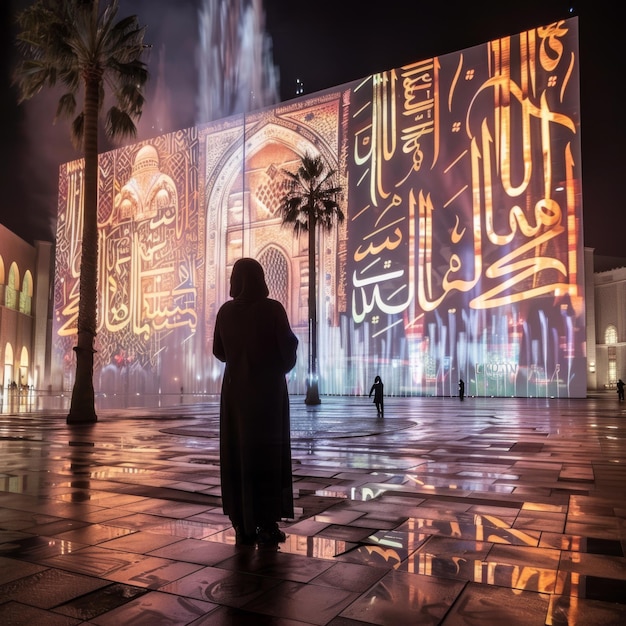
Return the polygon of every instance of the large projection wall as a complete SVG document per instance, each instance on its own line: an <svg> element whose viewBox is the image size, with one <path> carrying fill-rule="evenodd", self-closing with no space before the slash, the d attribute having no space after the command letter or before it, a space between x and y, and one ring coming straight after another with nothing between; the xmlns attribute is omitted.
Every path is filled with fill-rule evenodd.
<svg viewBox="0 0 626 626"><path fill-rule="evenodd" d="M304 393L307 357L307 238L296 239L290 227L282 227L278 207L285 190L282 170L294 170L304 152L319 154L337 170L344 193L345 223L330 233L319 234L318 317L320 392L341 395L367 393L376 374L382 377L389 395L456 395L460 377L469 396L585 397L586 393L578 53L578 21L573 18L461 51L428 59L268 109L165 135L100 155L100 241L99 308L95 386L103 393L218 393L223 369L211 353L215 312L228 297L228 281L233 262L242 256L255 256L265 268L272 296L284 304L300 341L298 365L289 376L290 393ZM61 167L55 291L55 386L73 384L81 231L82 161Z"/></svg>

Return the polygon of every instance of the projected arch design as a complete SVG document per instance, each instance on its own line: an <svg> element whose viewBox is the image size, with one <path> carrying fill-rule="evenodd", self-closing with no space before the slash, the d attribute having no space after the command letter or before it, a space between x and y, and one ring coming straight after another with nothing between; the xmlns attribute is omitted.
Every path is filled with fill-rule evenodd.
<svg viewBox="0 0 626 626"><path fill-rule="evenodd" d="M308 107L296 106L280 115L275 111L260 112L246 117L247 134L243 142L241 135L241 118L234 118L218 126L208 125L200 130L201 159L206 177L203 203L206 207L207 293L206 337L210 347L215 311L228 298L230 270L235 261L243 256L251 256L260 260L262 254L278 254L278 250L291 253L280 252L280 266L285 265L284 273L290 280L285 302L294 330L299 337L304 354L308 339L308 308L307 303L308 273L302 272L307 263L307 237L295 239L292 227L282 227L278 208L285 191L284 169L293 171L298 167L301 154L321 152L332 167L339 147L340 93L326 95ZM320 236L320 287L319 291L320 311L329 309L324 299L334 298L338 284L336 268L340 236L339 231ZM305 359L295 367L303 370L293 378L304 381ZM275 288L279 288L278 275L272 274L276 269L267 264ZM217 380L221 372L215 370L213 375Z"/></svg>

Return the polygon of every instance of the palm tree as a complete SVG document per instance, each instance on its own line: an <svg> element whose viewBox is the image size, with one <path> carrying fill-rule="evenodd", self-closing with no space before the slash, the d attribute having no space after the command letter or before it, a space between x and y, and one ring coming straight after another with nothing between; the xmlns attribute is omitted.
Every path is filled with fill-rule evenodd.
<svg viewBox="0 0 626 626"><path fill-rule="evenodd" d="M71 125L71 134L75 147L82 148L84 162L83 224L77 331L76 360L76 374L67 424L97 422L93 381L94 343L97 325L97 274L98 252L97 214L98 192L98 122L107 90L113 102L104 119L105 133L112 139L136 135L135 121L140 117L144 101L143 91L149 72L140 57L147 47L143 42L145 27L140 28L135 15L115 22L119 0L111 0L101 12L99 0L38 0L20 13L17 20L20 31L17 38L21 56L16 68L14 78L20 92L20 102L31 98L43 89L61 84L65 91L59 100L55 118L61 116L73 117L78 112ZM77 96L82 98L82 111L77 103Z"/></svg>
<svg viewBox="0 0 626 626"><path fill-rule="evenodd" d="M281 200L280 209L283 225L292 224L297 237L303 232L308 232L308 255L309 277L308 302L309 356L307 389L305 403L309 405L320 404L317 365L317 327L316 282L316 230L317 226L329 232L336 222L341 223L345 218L337 200L342 189L334 184L334 178L336 171L327 167L320 155L312 156L307 153L303 156L296 172L283 171L287 178L288 190L286 194Z"/></svg>

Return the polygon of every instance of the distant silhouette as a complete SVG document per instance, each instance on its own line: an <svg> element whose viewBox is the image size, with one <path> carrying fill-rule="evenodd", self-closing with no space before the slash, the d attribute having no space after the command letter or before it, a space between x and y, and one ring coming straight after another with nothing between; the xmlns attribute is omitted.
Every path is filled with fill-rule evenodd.
<svg viewBox="0 0 626 626"><path fill-rule="evenodd" d="M384 416L383 396L384 398L384 386L380 376L376 376L373 384L371 388L369 394L370 398L374 393L374 398L373 402L376 406L378 418Z"/></svg>
<svg viewBox="0 0 626 626"><path fill-rule="evenodd" d="M622 379L619 379L617 383L617 387L618 399L620 401L624 401L624 390L625 384Z"/></svg>
<svg viewBox="0 0 626 626"><path fill-rule="evenodd" d="M461 401L465 400L464 399L465 393L465 384L463 380L464 379L460 379L458 384L459 390L459 396Z"/></svg>
<svg viewBox="0 0 626 626"><path fill-rule="evenodd" d="M269 298L262 266L255 259L243 258L234 263L230 283L230 295L234 299L223 304L217 314L214 332L213 354L226 365L222 382L220 412L220 452L222 507L233 523L238 545L275 544L285 540L285 534L277 527L279 519L294 517L291 460L289 400L285 375L295 366L298 341L291 329L284 307L280 302Z"/></svg>

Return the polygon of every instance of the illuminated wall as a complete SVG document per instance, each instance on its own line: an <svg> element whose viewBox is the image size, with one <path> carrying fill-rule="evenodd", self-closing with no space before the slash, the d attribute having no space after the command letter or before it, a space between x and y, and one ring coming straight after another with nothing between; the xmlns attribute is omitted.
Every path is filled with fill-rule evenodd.
<svg viewBox="0 0 626 626"><path fill-rule="evenodd" d="M467 395L584 397L586 393L578 53L578 22L575 18L454 53L429 59L261 111L170 134L101 155L100 200L100 290L95 385L102 392L139 393L218 392L223 368L211 355L212 329L217 308L228 298L228 279L234 261L242 256L255 256L265 268L272 297L283 302L301 342L299 363L289 378L291 393L304 393L307 351L307 242L282 225L277 207L285 189L281 169L294 170L302 153L320 153L338 172L345 195L346 220L335 232L320 235L318 284L320 392L327 394L367 393L375 375L381 375L389 395L456 395L459 378L465 381ZM56 362L66 387L73 383L81 224L82 162L72 162L61 168L55 295Z"/></svg>

